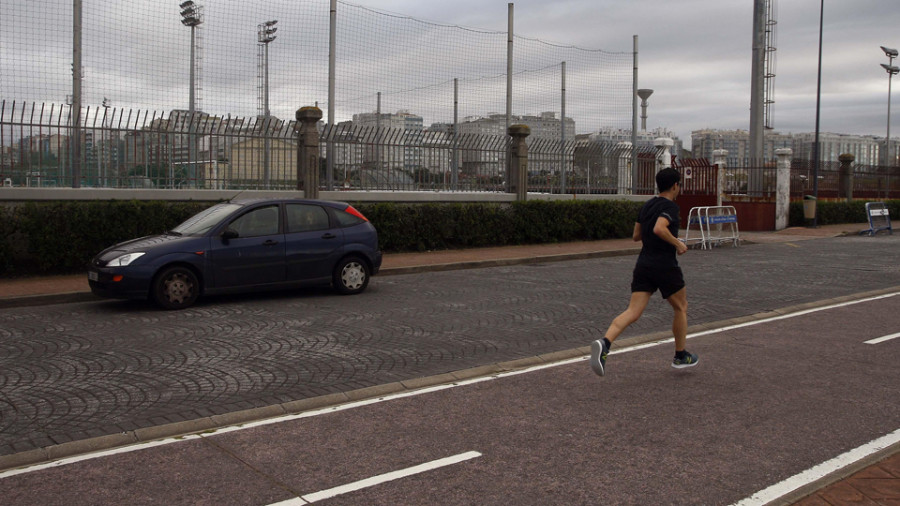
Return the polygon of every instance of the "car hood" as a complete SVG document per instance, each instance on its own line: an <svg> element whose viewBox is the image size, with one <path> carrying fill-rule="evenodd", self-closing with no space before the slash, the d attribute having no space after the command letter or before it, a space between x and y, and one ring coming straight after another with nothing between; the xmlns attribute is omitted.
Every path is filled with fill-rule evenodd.
<svg viewBox="0 0 900 506"><path fill-rule="evenodd" d="M157 256L168 253L186 251L195 251L203 248L209 239L203 237L181 236L165 234L138 238L116 244L100 252L94 259L94 263L98 265L104 265L111 260L125 254L135 252L145 252L150 256Z"/></svg>

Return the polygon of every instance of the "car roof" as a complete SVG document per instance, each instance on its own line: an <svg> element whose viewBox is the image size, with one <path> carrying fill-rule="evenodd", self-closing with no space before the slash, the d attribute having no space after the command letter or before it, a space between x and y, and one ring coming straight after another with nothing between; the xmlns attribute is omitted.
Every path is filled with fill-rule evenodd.
<svg viewBox="0 0 900 506"><path fill-rule="evenodd" d="M341 208L345 208L350 205L344 202L312 199L290 198L252 198L248 199L240 199L227 202L243 206L248 206L263 203L299 203L327 205L331 207Z"/></svg>

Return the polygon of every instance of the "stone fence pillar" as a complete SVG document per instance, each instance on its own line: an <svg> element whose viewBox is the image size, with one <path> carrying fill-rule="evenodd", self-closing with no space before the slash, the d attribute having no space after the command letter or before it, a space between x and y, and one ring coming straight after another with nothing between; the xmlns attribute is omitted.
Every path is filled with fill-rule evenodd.
<svg viewBox="0 0 900 506"><path fill-rule="evenodd" d="M297 189L304 191L304 198L315 199L319 198L319 187L320 181L319 172L319 133L316 126L323 114L320 108L308 105L297 110L296 115L297 122L296 127L298 134L297 183Z"/></svg>
<svg viewBox="0 0 900 506"><path fill-rule="evenodd" d="M657 172L663 169L669 168L671 167L672 159L671 149L674 145L674 141L670 138L661 138L654 139L654 145L658 148L662 149L663 151L659 156L657 163Z"/></svg>
<svg viewBox="0 0 900 506"><path fill-rule="evenodd" d="M717 186L716 190L717 200L717 206L722 206L726 190L725 179L725 174L727 163L727 159L728 151L723 149L719 149L712 152L713 158L712 163L717 166L717 172L716 176Z"/></svg>
<svg viewBox="0 0 900 506"><path fill-rule="evenodd" d="M790 197L790 175L792 152L792 148L780 148L775 151L776 157L776 193L775 216L775 226L776 230L782 230L788 227L789 221Z"/></svg>
<svg viewBox="0 0 900 506"><path fill-rule="evenodd" d="M509 154L509 162L507 178L508 182L508 192L516 194L516 200L521 201L527 200L528 149L526 142L526 138L530 135L530 128L526 125L511 125L508 129L508 133L512 138Z"/></svg>
<svg viewBox="0 0 900 506"><path fill-rule="evenodd" d="M840 166L839 173L839 198L845 198L849 203L853 198L853 171L851 167L855 159L854 154L846 153L839 155Z"/></svg>

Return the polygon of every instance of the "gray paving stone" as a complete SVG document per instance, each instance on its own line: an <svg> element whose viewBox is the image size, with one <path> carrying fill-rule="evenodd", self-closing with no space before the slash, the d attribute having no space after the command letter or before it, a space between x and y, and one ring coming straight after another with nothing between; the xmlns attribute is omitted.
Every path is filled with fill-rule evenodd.
<svg viewBox="0 0 900 506"><path fill-rule="evenodd" d="M288 413L323 405L316 398L344 399L361 389L377 393L385 384L414 384L420 378L452 374L456 378L501 371L500 363L567 352L600 337L612 318L626 307L634 255L560 262L375 277L366 293L349 298L322 289L262 295L208 298L187 311L167 312L133 302L99 301L1 309L0 314L0 456L58 444L193 421L281 404ZM896 261L900 235L875 237L845 237L689 252L680 258L688 284L689 324L699 326L765 312L778 316L780 308L796 308L854 294L900 286L900 267ZM670 328L671 309L656 295L642 318L622 336L623 340L658 333Z"/></svg>

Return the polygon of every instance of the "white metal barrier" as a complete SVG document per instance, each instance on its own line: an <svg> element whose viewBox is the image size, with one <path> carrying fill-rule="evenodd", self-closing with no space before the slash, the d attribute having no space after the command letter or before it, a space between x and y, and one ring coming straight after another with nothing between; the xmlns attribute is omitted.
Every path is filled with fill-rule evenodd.
<svg viewBox="0 0 900 506"><path fill-rule="evenodd" d="M739 246L739 239L738 220L736 210L733 206L707 206L692 208L689 213L685 235L682 241L689 246L693 242L699 242L702 249L710 249L714 246L727 242L731 242L733 247ZM692 225L697 225L698 237L691 237Z"/></svg>
<svg viewBox="0 0 900 506"><path fill-rule="evenodd" d="M869 229L861 231L860 234L866 234L870 236L876 235L879 231L886 230L892 235L892 229L889 211L883 202L866 203L866 212L870 226Z"/></svg>

